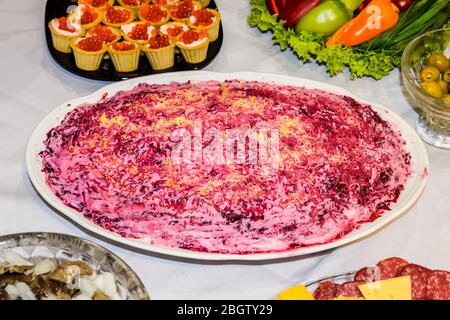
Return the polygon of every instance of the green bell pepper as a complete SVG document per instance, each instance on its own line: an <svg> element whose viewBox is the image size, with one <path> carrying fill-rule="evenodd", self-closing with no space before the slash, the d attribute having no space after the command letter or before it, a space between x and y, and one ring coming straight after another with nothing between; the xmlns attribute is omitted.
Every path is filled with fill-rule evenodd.
<svg viewBox="0 0 450 320"><path fill-rule="evenodd" d="M356 9L364 0L323 0L320 4L310 11L304 16L300 20L295 27L295 31L298 33L302 31L305 31L327 35L331 35L332 34L348 21L353 18L353 13Z"/></svg>

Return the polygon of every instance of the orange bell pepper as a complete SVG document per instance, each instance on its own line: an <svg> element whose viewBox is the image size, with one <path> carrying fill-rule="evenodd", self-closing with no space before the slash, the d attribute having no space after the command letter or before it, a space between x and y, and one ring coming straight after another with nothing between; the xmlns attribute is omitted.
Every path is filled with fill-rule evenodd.
<svg viewBox="0 0 450 320"><path fill-rule="evenodd" d="M399 18L399 9L389 0L372 0L368 6L357 16L353 19L349 21L336 31L326 43L327 47L331 47L337 44L341 43L346 46L357 46L372 39L395 26L398 22Z"/></svg>

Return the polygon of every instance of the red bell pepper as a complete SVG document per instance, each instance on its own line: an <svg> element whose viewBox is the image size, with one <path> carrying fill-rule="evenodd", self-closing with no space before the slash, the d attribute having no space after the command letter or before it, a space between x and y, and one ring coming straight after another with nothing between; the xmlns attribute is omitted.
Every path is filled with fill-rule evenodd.
<svg viewBox="0 0 450 320"><path fill-rule="evenodd" d="M403 12L407 10L415 1L416 0L392 0L392 3L398 8L400 12ZM361 12L372 0L365 0L361 5L359 8Z"/></svg>
<svg viewBox="0 0 450 320"><path fill-rule="evenodd" d="M266 0L266 4L271 14L278 14L278 18L285 21L285 27L290 28L296 25L297 23L303 16L320 3L320 0Z"/></svg>
<svg viewBox="0 0 450 320"><path fill-rule="evenodd" d="M268 8L269 11L272 15L280 13L279 12L277 2L276 0L266 0L266 4Z"/></svg>
<svg viewBox="0 0 450 320"><path fill-rule="evenodd" d="M285 27L288 28L294 27L301 18L320 3L320 0L285 0L285 5L279 11L279 18L286 21L285 23Z"/></svg>

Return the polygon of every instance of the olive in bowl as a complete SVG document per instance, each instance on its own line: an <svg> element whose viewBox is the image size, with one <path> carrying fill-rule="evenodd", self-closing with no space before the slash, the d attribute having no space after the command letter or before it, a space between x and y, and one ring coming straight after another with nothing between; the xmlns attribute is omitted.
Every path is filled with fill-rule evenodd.
<svg viewBox="0 0 450 320"><path fill-rule="evenodd" d="M450 67L450 29L442 29L426 33L414 39L405 49L402 56L401 67L401 71L404 90L409 97L410 103L422 111L417 121L417 131L420 137L426 142L434 146L447 149L450 149L450 97L449 93Z"/></svg>

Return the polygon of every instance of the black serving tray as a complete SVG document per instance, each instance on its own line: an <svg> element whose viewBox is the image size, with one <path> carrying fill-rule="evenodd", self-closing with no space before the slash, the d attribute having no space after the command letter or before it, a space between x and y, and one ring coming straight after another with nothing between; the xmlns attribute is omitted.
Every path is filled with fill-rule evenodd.
<svg viewBox="0 0 450 320"><path fill-rule="evenodd" d="M52 42L51 33L48 27L48 23L54 18L58 18L67 14L67 7L74 5L74 2L70 0L47 0L45 14L45 29L47 46L51 55L58 64L63 68L79 76L94 80L109 81L117 81L154 74L168 72L184 71L199 70L205 68L216 56L220 51L223 41L223 33L222 22L220 26L219 37L216 41L209 44L209 47L206 60L197 64L192 64L185 62L181 54L176 52L175 61L175 65L171 68L158 71L152 69L150 64L145 56L141 56L138 69L136 71L123 73L115 71L112 61L108 59L104 59L99 69L95 71L85 71L76 67L75 61L73 53L62 53L54 49ZM208 7L216 10L217 7L215 2L211 1Z"/></svg>

